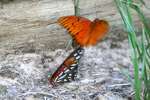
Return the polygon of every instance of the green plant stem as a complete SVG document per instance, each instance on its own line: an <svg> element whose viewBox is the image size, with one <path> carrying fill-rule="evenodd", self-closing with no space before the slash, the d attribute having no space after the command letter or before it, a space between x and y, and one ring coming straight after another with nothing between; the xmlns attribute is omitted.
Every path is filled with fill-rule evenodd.
<svg viewBox="0 0 150 100"><path fill-rule="evenodd" d="M80 15L79 12L79 0L74 0L74 4L75 16L79 16Z"/></svg>

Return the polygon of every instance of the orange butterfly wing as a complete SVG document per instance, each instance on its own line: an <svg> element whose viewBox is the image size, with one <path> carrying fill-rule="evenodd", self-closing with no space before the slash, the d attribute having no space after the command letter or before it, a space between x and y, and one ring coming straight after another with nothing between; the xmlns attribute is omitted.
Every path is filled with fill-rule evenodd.
<svg viewBox="0 0 150 100"><path fill-rule="evenodd" d="M101 39L105 35L108 30L108 26L109 26L107 22L103 20L100 20L96 19L92 22L88 19L83 17L77 16L63 16L65 17L61 17L58 19L58 23L68 30L71 35L80 46L86 46L95 45L99 39Z"/></svg>
<svg viewBox="0 0 150 100"><path fill-rule="evenodd" d="M60 23L60 25L61 25L68 30L71 34L72 35L74 35L81 31L84 27L85 29L84 25L86 25L86 27L89 27L89 25L91 22L91 21L85 18L76 16L63 16L65 17L61 17L58 19L58 23Z"/></svg>
<svg viewBox="0 0 150 100"><path fill-rule="evenodd" d="M109 29L109 25L107 21L103 20L95 19L92 23L91 28L91 32L89 34L90 38L89 38L87 43L86 44L87 46L92 45L97 45L95 44L105 36Z"/></svg>

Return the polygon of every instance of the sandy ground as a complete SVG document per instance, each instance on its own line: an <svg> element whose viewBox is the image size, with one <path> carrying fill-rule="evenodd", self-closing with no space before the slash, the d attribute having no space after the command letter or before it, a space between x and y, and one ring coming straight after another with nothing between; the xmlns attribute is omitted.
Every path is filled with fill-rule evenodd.
<svg viewBox="0 0 150 100"><path fill-rule="evenodd" d="M96 47L85 48L85 52L80 62L78 74L78 80L73 82L69 83L53 88L48 83L47 77L49 73L53 73L56 69L63 61L73 50L56 49L55 51L41 51L37 53L26 53L20 52L21 53L12 52L14 53L8 52L1 52L0 63L0 99L3 100L126 100L132 96L133 90L132 85L126 76L128 70L132 73L132 66L130 62L129 55L129 50L128 41L125 39L119 40L114 38L117 36L111 36L111 38L108 38L100 43Z"/></svg>

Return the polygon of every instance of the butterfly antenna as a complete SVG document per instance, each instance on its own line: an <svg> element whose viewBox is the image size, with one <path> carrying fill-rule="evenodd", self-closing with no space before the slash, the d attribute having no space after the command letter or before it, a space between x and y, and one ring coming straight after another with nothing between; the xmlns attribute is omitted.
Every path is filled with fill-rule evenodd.
<svg viewBox="0 0 150 100"><path fill-rule="evenodd" d="M71 46L73 41L71 38L67 43L65 47L66 47L65 49L66 51L70 48L68 47L73 47Z"/></svg>

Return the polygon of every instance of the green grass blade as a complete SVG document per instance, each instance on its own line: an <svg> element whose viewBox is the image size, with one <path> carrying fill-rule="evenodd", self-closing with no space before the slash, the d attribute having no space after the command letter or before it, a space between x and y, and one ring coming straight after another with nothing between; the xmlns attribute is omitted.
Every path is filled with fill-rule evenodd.
<svg viewBox="0 0 150 100"><path fill-rule="evenodd" d="M137 41L136 36L135 30L133 24L131 15L128 8L126 4L124 4L119 0L115 0L116 4L121 16L126 27L127 32L128 30L128 35L129 43L131 47L131 59L133 63L134 69L134 82L135 94L135 98L136 100L140 100L141 88L141 82L139 78L139 70L138 55L140 54L140 50L138 45L139 45ZM129 1L132 2L131 0Z"/></svg>

